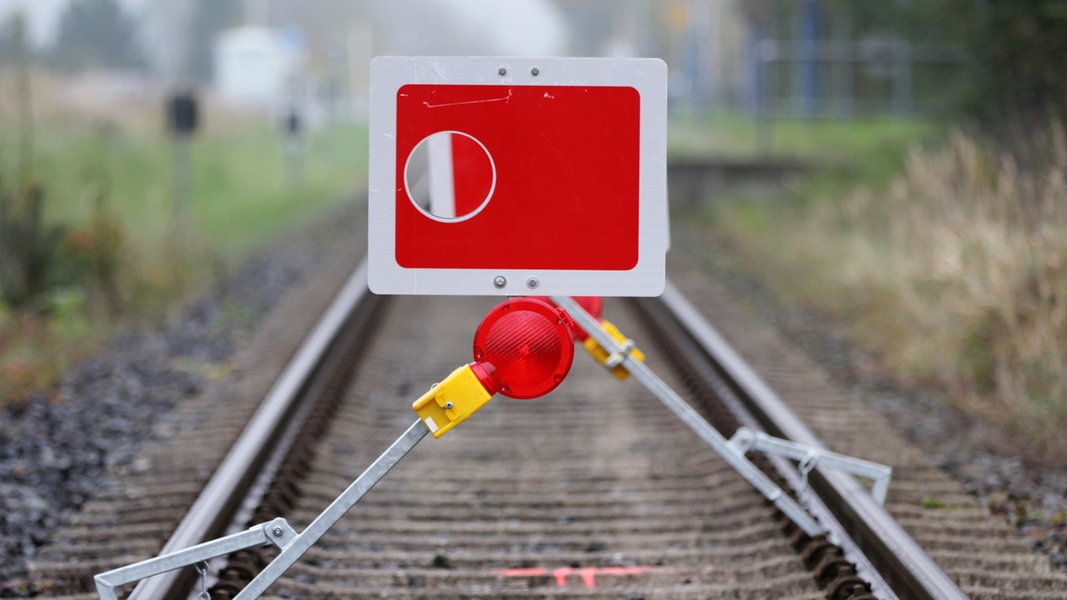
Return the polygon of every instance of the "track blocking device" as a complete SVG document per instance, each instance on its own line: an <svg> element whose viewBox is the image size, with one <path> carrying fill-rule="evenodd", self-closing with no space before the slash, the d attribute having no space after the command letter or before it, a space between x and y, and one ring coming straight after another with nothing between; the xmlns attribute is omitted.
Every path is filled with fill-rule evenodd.
<svg viewBox="0 0 1067 600"><path fill-rule="evenodd" d="M377 294L545 295L549 298L513 298L490 310L474 334L472 362L456 369L412 404L418 418L300 533L280 517L242 531L96 575L95 582L101 600L116 600L116 587L250 547L275 546L278 552L234 599L257 599L429 433L439 438L475 413L497 393L518 399L538 398L556 388L569 373L577 340L620 380L632 375L809 536L821 534L823 526L744 455L749 450L771 451L799 460L804 476L820 462L876 479L876 494L884 500L889 468L745 431L728 440L653 373L631 340L600 316L604 303L594 296L654 296L664 291L668 224L666 198L666 64L656 59L392 58L375 58L371 68L369 243L366 284Z"/></svg>

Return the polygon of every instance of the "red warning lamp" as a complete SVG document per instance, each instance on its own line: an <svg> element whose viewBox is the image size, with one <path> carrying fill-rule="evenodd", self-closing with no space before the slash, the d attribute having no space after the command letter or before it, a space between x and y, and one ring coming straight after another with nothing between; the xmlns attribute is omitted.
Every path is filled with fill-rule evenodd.
<svg viewBox="0 0 1067 600"><path fill-rule="evenodd" d="M487 373L487 380L479 379L490 393L496 392L517 399L529 399L544 395L559 385L568 373L573 360L573 345L570 332L573 325L566 313L544 301L534 298L515 298L497 305L483 320L476 331L473 346L475 362L473 366L477 374L479 367Z"/></svg>
<svg viewBox="0 0 1067 600"><path fill-rule="evenodd" d="M413 408L435 437L440 437L470 416L498 393L517 399L529 399L543 395L556 388L568 373L573 360L572 321L564 311L542 300L531 298L517 298L500 303L490 311L476 330L473 345L475 362L457 368L444 380L434 386L413 404Z"/></svg>

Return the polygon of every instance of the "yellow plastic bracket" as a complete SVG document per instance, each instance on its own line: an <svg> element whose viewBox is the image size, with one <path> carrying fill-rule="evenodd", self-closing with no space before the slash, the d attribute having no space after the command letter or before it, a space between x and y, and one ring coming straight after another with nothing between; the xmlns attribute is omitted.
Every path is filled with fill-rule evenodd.
<svg viewBox="0 0 1067 600"><path fill-rule="evenodd" d="M414 402L412 407L430 431L434 438L439 438L461 422L467 419L491 399L492 395L486 390L468 364L458 368Z"/></svg>
<svg viewBox="0 0 1067 600"><path fill-rule="evenodd" d="M629 376L629 372L623 365L625 358L631 356L639 361L644 362L644 354L636 348L632 340L625 337L615 325L607 321L601 321L601 325L606 332L623 347L620 351L610 353L591 336L583 341L583 346L599 363L607 368L618 380L624 380Z"/></svg>

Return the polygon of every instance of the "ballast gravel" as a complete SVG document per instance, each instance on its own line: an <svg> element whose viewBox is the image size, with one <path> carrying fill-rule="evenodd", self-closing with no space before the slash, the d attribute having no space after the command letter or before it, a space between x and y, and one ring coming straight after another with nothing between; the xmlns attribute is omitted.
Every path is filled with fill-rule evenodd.
<svg viewBox="0 0 1067 600"><path fill-rule="evenodd" d="M200 392L207 372L231 359L239 342L273 306L285 290L300 283L321 258L322 242L312 235L289 238L238 267L213 290L151 328L118 335L94 357L67 373L55 389L39 392L0 408L0 597L20 597L34 594L27 580L26 564L65 518L92 496L102 477L145 468L136 461L139 445L154 435L153 425L186 397Z"/></svg>

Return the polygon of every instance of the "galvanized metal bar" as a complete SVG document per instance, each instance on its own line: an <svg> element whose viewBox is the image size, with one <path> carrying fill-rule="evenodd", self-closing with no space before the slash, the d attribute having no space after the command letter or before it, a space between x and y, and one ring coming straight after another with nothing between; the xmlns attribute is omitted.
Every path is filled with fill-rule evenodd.
<svg viewBox="0 0 1067 600"><path fill-rule="evenodd" d="M847 530L829 509L818 493L803 493L810 489L810 471L807 477L787 458L768 454L768 460L787 486L797 493L797 501L827 530L826 539L841 548L844 558L855 565L857 574L870 585L871 595L880 600L897 600L897 596L874 564L851 538ZM715 371L715 362L708 357L702 347L694 341L688 332L686 323L677 319L661 300L636 303L649 321L650 325L665 334L670 344L676 347L711 387L713 391L743 426L762 431L762 425L733 387L729 377Z"/></svg>
<svg viewBox="0 0 1067 600"><path fill-rule="evenodd" d="M94 577L96 589L101 600L117 600L114 588L150 577L199 563L244 549L274 544L280 546L290 541L296 534L283 517L268 522L256 525L246 530L167 554L102 573Z"/></svg>
<svg viewBox="0 0 1067 600"><path fill-rule="evenodd" d="M248 600L257 598L262 594L279 578L370 490L379 481L430 432L421 419L416 421L324 510L304 531L294 537L270 563L236 596L234 600Z"/></svg>
<svg viewBox="0 0 1067 600"><path fill-rule="evenodd" d="M730 464L733 468L807 534L813 537L823 532L822 528L793 498L789 496L765 474L754 465L682 398L676 393L646 365L625 351L626 344L620 344L602 327L600 323L571 298L562 296L552 296L553 302L564 309L596 342L613 355L622 357L621 364L683 422Z"/></svg>
<svg viewBox="0 0 1067 600"><path fill-rule="evenodd" d="M214 473L174 532L160 551L161 555L173 553L201 542L224 529L232 512L227 509L239 503L241 483L252 478L271 450L271 442L287 423L287 415L291 414L301 390L337 336L342 324L367 295L367 264L364 260L352 274L336 298L301 345L294 357L272 387L247 426ZM170 597L177 584L177 572L166 576L143 581L130 595L130 600L158 600Z"/></svg>
<svg viewBox="0 0 1067 600"><path fill-rule="evenodd" d="M841 454L772 436L760 431L755 431L747 427L739 427L728 442L742 452L753 450L786 457L814 467L820 465L846 472L872 481L872 496L880 505L884 505L893 468L879 463Z"/></svg>

